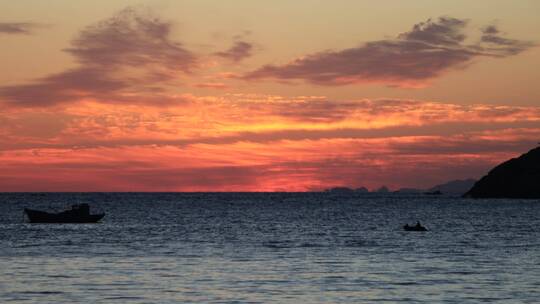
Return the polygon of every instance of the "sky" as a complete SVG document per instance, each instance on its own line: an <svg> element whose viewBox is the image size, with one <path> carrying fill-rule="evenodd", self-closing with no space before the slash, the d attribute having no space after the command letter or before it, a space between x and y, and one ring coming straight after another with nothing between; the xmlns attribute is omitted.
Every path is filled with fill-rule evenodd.
<svg viewBox="0 0 540 304"><path fill-rule="evenodd" d="M433 1L429 0L331 1L271 1L140 1L0 0L0 191L317 191L337 186L377 188L426 188L455 179L480 178L498 163L521 154L537 146L540 139L540 36L539 0Z"/></svg>

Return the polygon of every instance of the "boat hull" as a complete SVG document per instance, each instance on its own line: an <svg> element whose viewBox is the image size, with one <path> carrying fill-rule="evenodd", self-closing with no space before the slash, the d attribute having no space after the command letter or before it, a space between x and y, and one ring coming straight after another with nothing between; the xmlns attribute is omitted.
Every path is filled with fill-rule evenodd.
<svg viewBox="0 0 540 304"><path fill-rule="evenodd" d="M105 215L104 213L98 214L75 214L67 212L57 213L57 214L25 208L24 210L28 218L30 223L95 223L101 220Z"/></svg>
<svg viewBox="0 0 540 304"><path fill-rule="evenodd" d="M403 229L406 231L428 231L427 228L423 227L408 226L404 226Z"/></svg>

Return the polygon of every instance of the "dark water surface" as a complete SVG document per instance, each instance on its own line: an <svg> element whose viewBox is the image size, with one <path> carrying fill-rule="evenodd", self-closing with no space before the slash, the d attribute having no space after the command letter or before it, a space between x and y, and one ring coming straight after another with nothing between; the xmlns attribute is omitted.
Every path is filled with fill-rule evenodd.
<svg viewBox="0 0 540 304"><path fill-rule="evenodd" d="M57 194L0 194L0 303L336 303L538 303L540 299L540 200L468 200L455 198L400 196L343 196L315 193L267 194L204 194ZM23 207L61 208L78 202L89 202L94 210L108 213L101 224L29 224L23 222ZM406 222L414 223L418 218L429 228L429 232L403 232L400 227Z"/></svg>

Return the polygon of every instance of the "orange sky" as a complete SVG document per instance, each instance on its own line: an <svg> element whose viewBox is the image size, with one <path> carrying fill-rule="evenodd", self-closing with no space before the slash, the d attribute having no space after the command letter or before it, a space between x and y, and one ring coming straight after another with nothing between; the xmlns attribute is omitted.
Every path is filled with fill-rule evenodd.
<svg viewBox="0 0 540 304"><path fill-rule="evenodd" d="M438 2L416 1L381 1L377 5L367 1L310 2L310 11L299 2L278 1L270 7L248 1L227 2L209 1L150 1L133 7L127 1L80 3L56 0L46 5L37 1L0 4L0 62L3 72L0 76L0 191L311 191L336 186L379 188L428 187L453 179L479 178L497 163L535 147L540 139L540 90L535 82L540 76L540 51L535 40L540 24L534 13L540 6L537 1L480 1L471 4L467 1Z"/></svg>

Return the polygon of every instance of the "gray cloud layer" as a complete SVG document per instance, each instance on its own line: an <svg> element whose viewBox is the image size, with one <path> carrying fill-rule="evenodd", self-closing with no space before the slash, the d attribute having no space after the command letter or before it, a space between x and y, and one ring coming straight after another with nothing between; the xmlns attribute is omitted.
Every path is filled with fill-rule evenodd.
<svg viewBox="0 0 540 304"><path fill-rule="evenodd" d="M530 42L509 39L501 37L498 29L494 26L487 27L484 31L481 41L472 45L465 44L466 37L465 30L468 21L447 17L442 17L435 21L431 20L417 24L409 31L401 34L395 39L391 39L368 42L358 47L335 51L327 51L311 54L283 65L267 65L245 75L244 79L252 79L271 78L285 80L301 80L320 85L340 85L356 83L373 82L405 86L409 83L420 83L435 77L452 68L460 67L477 57L504 57L518 54L533 46Z"/></svg>

